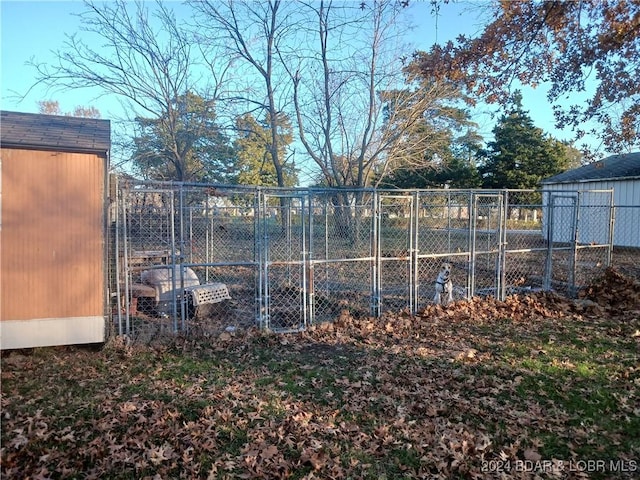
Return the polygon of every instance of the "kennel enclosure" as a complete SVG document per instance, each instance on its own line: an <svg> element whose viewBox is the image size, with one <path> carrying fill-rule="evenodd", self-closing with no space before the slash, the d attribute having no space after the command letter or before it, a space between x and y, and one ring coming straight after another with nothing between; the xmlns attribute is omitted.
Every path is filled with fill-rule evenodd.
<svg viewBox="0 0 640 480"><path fill-rule="evenodd" d="M281 332L298 331L313 323L332 320L346 309L353 316L376 316L391 310L404 310L413 315L432 301L436 274L445 260L453 265L454 299L491 295L501 299L512 293L551 289L571 296L611 262L613 223L612 190L598 190L569 192L510 190L378 190L282 189L234 186L147 182L118 178L112 205L113 273L111 292L115 332L133 336L159 326L157 304L143 312L136 308L134 286L143 284L140 274L145 270L163 268L175 273L170 279L173 293L163 328L177 333L191 329L189 295L184 295L186 268L194 272L200 285L224 284L229 297L217 302L213 314L203 320L227 328L255 325Z"/></svg>

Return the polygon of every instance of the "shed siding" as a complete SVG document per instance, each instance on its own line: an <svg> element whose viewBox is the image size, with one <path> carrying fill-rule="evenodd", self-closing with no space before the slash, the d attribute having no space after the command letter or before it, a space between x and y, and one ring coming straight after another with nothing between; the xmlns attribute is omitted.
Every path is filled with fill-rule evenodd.
<svg viewBox="0 0 640 480"><path fill-rule="evenodd" d="M560 183L556 184L550 183L544 185L544 190L560 191L601 190L614 189L613 197L616 215L613 242L614 246L623 246L640 247L640 180L636 179L622 180L590 181L584 181L572 183ZM564 233L559 233L559 237L564 237Z"/></svg>
<svg viewBox="0 0 640 480"><path fill-rule="evenodd" d="M16 321L74 318L76 322L84 318L95 324L95 319L104 319L104 259L103 220L105 160L98 155L14 149L2 149L2 223L1 242L2 274L0 318L14 329ZM86 342L103 340L85 339ZM3 348L7 346L3 338Z"/></svg>
<svg viewBox="0 0 640 480"><path fill-rule="evenodd" d="M609 182L613 185L614 191L614 202L616 206L615 213L616 215L614 233L614 245L621 246L640 247L640 180L624 180L617 182Z"/></svg>

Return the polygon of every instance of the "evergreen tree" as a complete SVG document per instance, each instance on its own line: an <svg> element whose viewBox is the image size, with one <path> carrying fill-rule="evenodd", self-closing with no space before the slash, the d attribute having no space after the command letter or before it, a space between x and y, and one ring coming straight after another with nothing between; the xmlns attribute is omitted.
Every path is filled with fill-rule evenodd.
<svg viewBox="0 0 640 480"><path fill-rule="evenodd" d="M166 112L159 118L135 118L140 132L134 139L134 150L132 162L144 178L167 180L225 183L229 181L235 159L233 150L228 139L216 122L214 103L191 92L188 92L171 102Z"/></svg>
<svg viewBox="0 0 640 480"><path fill-rule="evenodd" d="M451 179L447 184L452 188L479 188L482 184L482 180L477 165L478 157L482 149L482 138L474 128L468 128L464 135L457 138L451 147L453 154L453 158L449 167Z"/></svg>
<svg viewBox="0 0 640 480"><path fill-rule="evenodd" d="M531 189L540 187L541 180L566 170L570 165L571 161L568 146L545 135L541 129L534 126L533 122L528 113L522 109L522 97L520 92L516 92L512 98L512 106L509 112L501 117L493 130L494 141L489 142L484 161L480 169L483 180L483 187L495 189L509 188L514 189Z"/></svg>

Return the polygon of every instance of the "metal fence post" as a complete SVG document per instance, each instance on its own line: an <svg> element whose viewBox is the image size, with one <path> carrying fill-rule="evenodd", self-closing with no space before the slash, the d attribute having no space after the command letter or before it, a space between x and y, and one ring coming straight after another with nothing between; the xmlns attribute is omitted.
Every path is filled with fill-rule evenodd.
<svg viewBox="0 0 640 480"><path fill-rule="evenodd" d="M470 260L469 265L469 296L472 297L475 295L475 279L476 257L476 241L477 219L477 199L475 193L471 193L469 198L470 204L469 209L470 213L469 234L469 256Z"/></svg>
<svg viewBox="0 0 640 480"><path fill-rule="evenodd" d="M176 251L176 230L175 207L175 191L172 187L170 191L170 232L171 254L171 268L173 268L173 272L175 272L175 267L177 258ZM176 293L176 284L175 273L170 275L172 292L171 299L172 307L171 309L173 325L173 332L177 334L177 316Z"/></svg>
<svg viewBox="0 0 640 480"><path fill-rule="evenodd" d="M553 246L554 216L555 216L554 197L552 193L548 192L547 194L546 211L542 213L547 216L546 227L546 236L547 250L546 254L544 275L543 282L543 290L548 292L551 288L551 278ZM544 200L543 202L543 208L544 206Z"/></svg>
<svg viewBox="0 0 640 480"><path fill-rule="evenodd" d="M499 198L500 203L499 204L501 212L499 216L499 220L500 224L499 228L498 255L498 275L497 296L499 300L504 301L506 297L506 258L507 240L508 220L510 204L509 192L508 190L504 190Z"/></svg>
<svg viewBox="0 0 640 480"><path fill-rule="evenodd" d="M613 189L609 194L609 227L608 244L606 264L607 267L611 266L612 260L613 250L615 221L616 217L616 210L614 198L614 194Z"/></svg>
<svg viewBox="0 0 640 480"><path fill-rule="evenodd" d="M185 332L186 330L186 296L184 292L184 270L183 263L186 257L185 250L187 243L185 240L185 228L184 226L186 218L185 211L184 188L184 184L180 182L179 189L179 246L180 244L179 253L179 294L176 294L176 303L179 298L180 300L180 331ZM175 269L176 265L174 264L174 275L175 277ZM191 223L190 221L189 226L191 233ZM176 304L176 311L177 309L177 302Z"/></svg>
<svg viewBox="0 0 640 480"><path fill-rule="evenodd" d="M256 323L262 328L264 328L263 308L263 295L264 281L263 276L264 254L262 242L262 220L261 193L258 187L254 192L253 205L254 247L254 260L256 267L257 283L255 293L255 315Z"/></svg>
<svg viewBox="0 0 640 480"><path fill-rule="evenodd" d="M573 218L574 220L573 224L574 228L572 234L572 252L569 273L570 273L569 284L569 292L572 297L575 297L577 293L576 279L577 275L578 249L579 236L580 232L580 212L582 203L581 201L584 194L583 192L578 192L574 206Z"/></svg>
<svg viewBox="0 0 640 480"><path fill-rule="evenodd" d="M314 299L315 295L314 274L314 246L313 242L314 234L314 223L313 219L314 215L314 202L313 193L308 189L306 193L308 200L308 237L307 241L308 245L308 249L306 261L304 262L303 271L306 272L306 279L304 280L307 290L308 299L307 299L309 315L309 324L313 324L315 321L315 306Z"/></svg>
<svg viewBox="0 0 640 480"><path fill-rule="evenodd" d="M371 315L374 317L379 317L381 313L381 281L380 277L381 267L381 234L380 229L381 221L380 217L381 213L380 202L380 197L378 193L374 191L373 196L373 235L371 240L372 246L372 281L371 304Z"/></svg>
<svg viewBox="0 0 640 480"><path fill-rule="evenodd" d="M324 278L327 279L329 275L329 265L328 261L329 257L329 210L328 206L329 202L329 198L325 196L323 202L324 224L324 255ZM327 295L328 297L328 290Z"/></svg>
<svg viewBox="0 0 640 480"><path fill-rule="evenodd" d="M120 190L119 177L113 176L115 199L115 211L114 226L115 232L114 236L115 278L116 302L118 325L118 335L123 335L122 326L122 299L121 270L123 266L121 262L124 261L124 254L121 258L120 245L120 213L119 209L120 201Z"/></svg>
<svg viewBox="0 0 640 480"><path fill-rule="evenodd" d="M270 306L268 269L269 257L268 232L267 217L268 208L267 206L268 198L264 191L260 190L259 194L261 210L260 222L261 226L260 239L262 251L260 271L261 271L261 290L260 294L261 300L261 325L265 328L270 328Z"/></svg>
<svg viewBox="0 0 640 480"><path fill-rule="evenodd" d="M123 196L122 206L123 250L123 261L125 300L125 324L124 335L131 336L130 323L130 275L128 258L129 260L128 231L128 219L126 207L127 203L124 192L123 191L122 198ZM122 330L121 319L119 320L120 326L120 330ZM126 196L127 200L129 197L127 194Z"/></svg>
<svg viewBox="0 0 640 480"><path fill-rule="evenodd" d="M412 194L412 203L410 212L411 220L410 246L409 250L411 270L411 275L409 288L410 296L410 312L412 315L417 314L419 293L419 276L418 274L419 266L418 262L419 248L418 238L419 234L419 201L418 192L414 191Z"/></svg>
<svg viewBox="0 0 640 480"><path fill-rule="evenodd" d="M307 242L307 236L308 232L306 215L307 204L308 196L302 195L300 197L300 212L301 234L302 235L301 242L302 251L301 254L301 265L300 272L303 278L301 279L302 293L302 304L303 318L302 327L305 328L309 325L310 320L309 309L308 310L309 300L308 296L309 292L309 280L308 275L310 274L308 267L309 254ZM289 198L289 207L291 204L291 198ZM288 260L291 261L291 256Z"/></svg>

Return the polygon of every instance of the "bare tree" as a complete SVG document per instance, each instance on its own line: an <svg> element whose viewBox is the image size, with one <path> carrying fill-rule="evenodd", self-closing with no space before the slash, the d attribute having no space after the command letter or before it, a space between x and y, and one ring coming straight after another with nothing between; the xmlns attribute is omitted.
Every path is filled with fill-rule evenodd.
<svg viewBox="0 0 640 480"><path fill-rule="evenodd" d="M316 19L307 33L312 42L310 54L300 56L297 70L289 69L294 88L294 102L299 137L308 155L319 168L323 185L340 188L332 194L337 228L354 239L358 239L359 217L351 207L362 202L362 190L349 193L345 189L375 186L396 169L411 164L428 165L432 159L424 154L442 137L420 136L421 128L430 117L441 117L447 113L446 102L457 95L456 89L444 83L414 82L414 75L404 70L401 60L403 51L401 13L405 3L394 0L379 0L355 3L323 1L305 3L306 10Z"/></svg>
<svg viewBox="0 0 640 480"><path fill-rule="evenodd" d="M80 33L69 36L61 49L56 52L57 62L53 65L31 62L37 71L37 84L43 84L52 89L66 89L96 88L104 95L117 95L123 102L128 110L131 120L136 117L163 119L166 133L163 146L170 154L166 156L172 164L177 180L181 181L189 178L187 163L189 152L184 150L178 140L180 133L180 115L178 99L193 89L191 78L193 68L196 62L191 41L180 27L173 12L167 8L165 3L158 1L151 14L145 3L138 1L115 0L111 2L85 2L86 10L80 14L82 28ZM99 39L100 49L94 49L83 41L83 36L94 36Z"/></svg>
<svg viewBox="0 0 640 480"><path fill-rule="evenodd" d="M270 129L270 138L267 147L274 167L278 186L282 187L286 186L286 170L285 165L288 159L283 154L281 129L283 116L287 102L286 85L283 81L282 71L279 67L281 59L280 46L287 42L287 37L291 29L290 12L285 8L286 2L279 0L257 1L210 0L190 2L197 14L196 23L200 45L226 50L229 57L234 59L236 86L235 92L227 92L226 100L247 106L242 114L258 112L264 117ZM262 83L262 88L256 88L256 79ZM243 85L243 79L249 83Z"/></svg>
<svg viewBox="0 0 640 480"><path fill-rule="evenodd" d="M306 8L315 15L317 55L309 55L291 75L294 87L294 101L299 135L307 153L319 167L324 185L336 187L363 187L378 183L397 168L411 163L428 162L423 154L434 139L414 134L427 118L446 116L449 110L445 103L458 95L456 90L443 82L415 82L416 76L403 70L401 61L403 45L399 44L400 34L399 16L404 3L393 0L379 0L357 4L335 3L323 0L306 4Z"/></svg>

